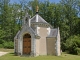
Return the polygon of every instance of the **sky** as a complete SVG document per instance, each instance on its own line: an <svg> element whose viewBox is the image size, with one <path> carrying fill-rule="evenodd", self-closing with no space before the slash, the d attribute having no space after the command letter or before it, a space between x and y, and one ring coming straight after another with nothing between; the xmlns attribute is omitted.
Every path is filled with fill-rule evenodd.
<svg viewBox="0 0 80 60"><path fill-rule="evenodd" d="M59 3L60 0L48 0L51 2Z"/></svg>
<svg viewBox="0 0 80 60"><path fill-rule="evenodd" d="M51 2L55 3L59 3L60 0L48 0ZM14 2L18 3L20 1L18 0L11 0L11 3L15 3ZM44 0L39 0L42 1L46 1ZM28 1L29 1L30 0L28 0Z"/></svg>

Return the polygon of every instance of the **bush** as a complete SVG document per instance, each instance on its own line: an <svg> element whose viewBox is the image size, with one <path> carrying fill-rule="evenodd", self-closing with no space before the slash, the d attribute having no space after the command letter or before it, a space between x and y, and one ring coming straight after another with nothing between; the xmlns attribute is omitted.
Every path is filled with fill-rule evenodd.
<svg viewBox="0 0 80 60"><path fill-rule="evenodd" d="M3 44L4 48L13 49L14 47L14 43L12 41L6 42L6 40Z"/></svg>
<svg viewBox="0 0 80 60"><path fill-rule="evenodd" d="M80 48L75 49L77 50L77 55L80 55Z"/></svg>
<svg viewBox="0 0 80 60"><path fill-rule="evenodd" d="M66 40L65 46L67 51L72 54L77 54L77 52L76 48L80 47L80 36L79 35L77 36L73 35L75 36L72 36Z"/></svg>
<svg viewBox="0 0 80 60"><path fill-rule="evenodd" d="M0 48L3 48L3 46L4 45L0 44Z"/></svg>

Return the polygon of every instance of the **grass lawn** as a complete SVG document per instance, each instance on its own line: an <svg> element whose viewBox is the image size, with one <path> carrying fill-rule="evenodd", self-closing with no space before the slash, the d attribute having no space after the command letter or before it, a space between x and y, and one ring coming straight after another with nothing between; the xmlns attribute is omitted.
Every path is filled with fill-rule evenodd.
<svg viewBox="0 0 80 60"><path fill-rule="evenodd" d="M13 54L13 50L11 49L0 49L0 51L2 51L11 52L5 55L0 57L0 60L80 60L80 56L76 55L73 55L64 53L60 56L44 56L32 57L24 57L16 56Z"/></svg>

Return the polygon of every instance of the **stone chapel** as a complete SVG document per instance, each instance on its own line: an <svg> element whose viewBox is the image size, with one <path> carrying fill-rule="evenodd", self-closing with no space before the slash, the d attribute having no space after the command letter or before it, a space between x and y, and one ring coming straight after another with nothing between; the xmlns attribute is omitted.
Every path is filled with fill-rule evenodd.
<svg viewBox="0 0 80 60"><path fill-rule="evenodd" d="M60 35L59 28L54 28L47 22L38 14L38 10L37 12L31 19L30 16L27 12L25 15L24 19L22 21L22 29L18 31L15 37L14 38L14 50L15 54L23 56L21 55L24 55L36 56L43 55L53 55L60 56L61 55L60 48Z"/></svg>

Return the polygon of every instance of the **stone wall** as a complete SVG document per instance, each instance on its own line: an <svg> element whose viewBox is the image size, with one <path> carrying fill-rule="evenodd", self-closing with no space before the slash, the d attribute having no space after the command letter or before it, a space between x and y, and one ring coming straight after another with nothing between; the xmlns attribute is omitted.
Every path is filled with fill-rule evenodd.
<svg viewBox="0 0 80 60"><path fill-rule="evenodd" d="M53 37L49 38L46 38L47 50L47 55L56 55L56 43L55 45L56 41L56 38L51 38Z"/></svg>

